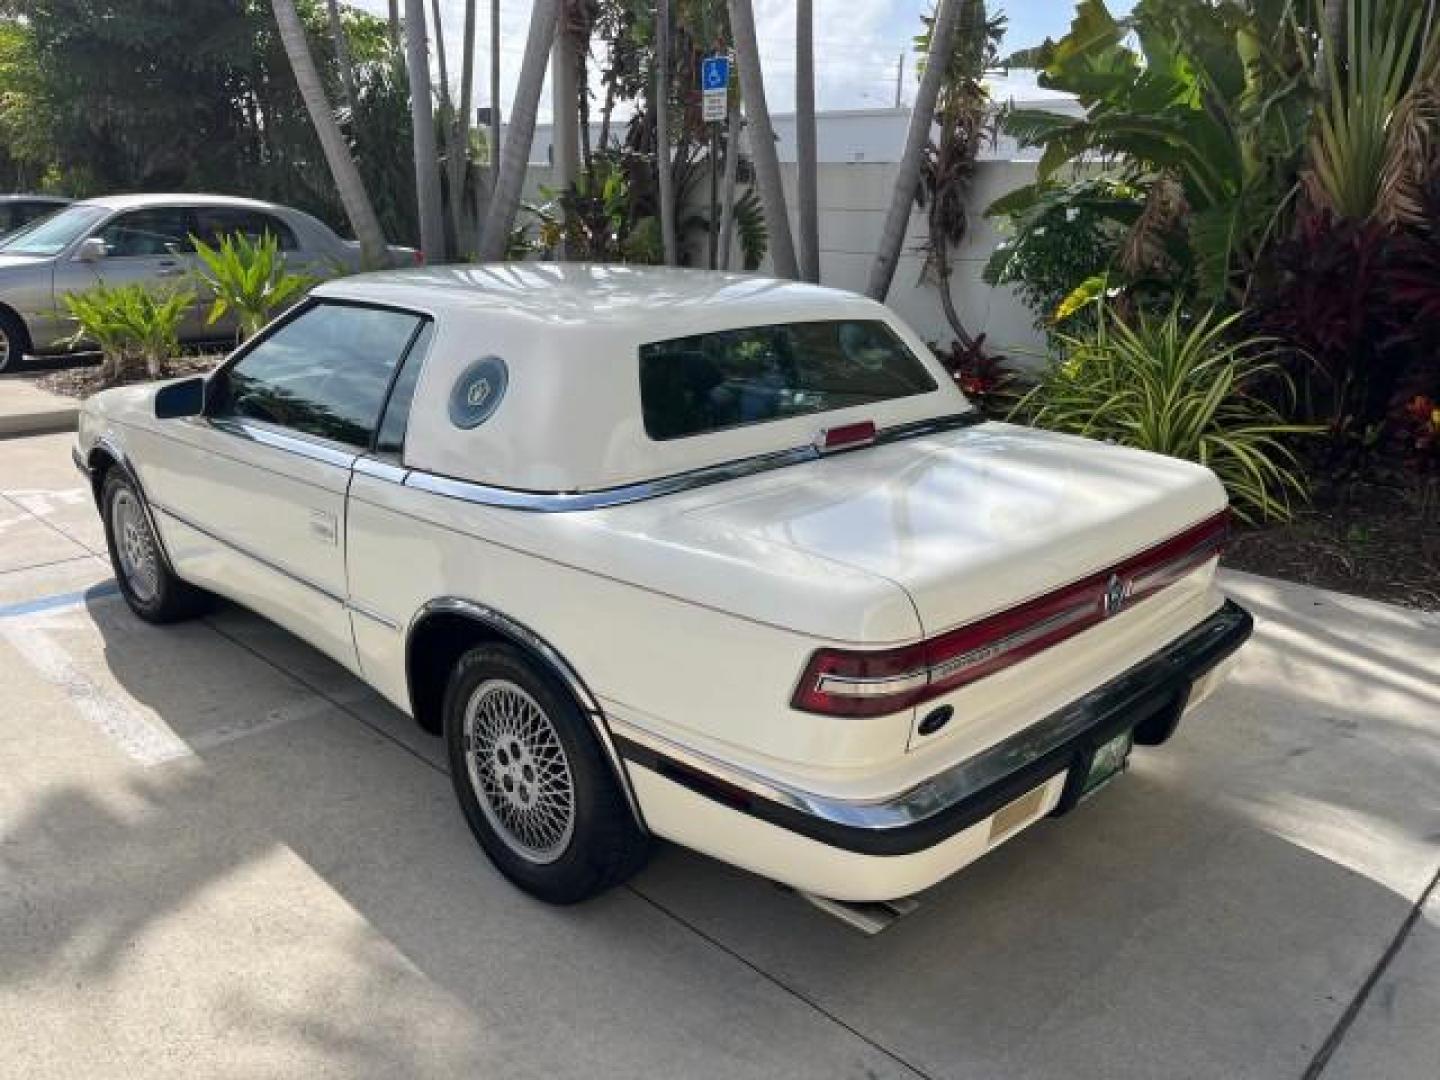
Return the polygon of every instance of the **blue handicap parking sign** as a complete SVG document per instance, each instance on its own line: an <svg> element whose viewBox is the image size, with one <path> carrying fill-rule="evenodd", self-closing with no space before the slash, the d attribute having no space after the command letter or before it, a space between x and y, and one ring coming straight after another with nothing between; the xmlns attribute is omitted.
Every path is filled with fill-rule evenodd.
<svg viewBox="0 0 1440 1080"><path fill-rule="evenodd" d="M713 56L703 58L701 72L702 90L720 90L728 87L730 74L730 59L725 56Z"/></svg>

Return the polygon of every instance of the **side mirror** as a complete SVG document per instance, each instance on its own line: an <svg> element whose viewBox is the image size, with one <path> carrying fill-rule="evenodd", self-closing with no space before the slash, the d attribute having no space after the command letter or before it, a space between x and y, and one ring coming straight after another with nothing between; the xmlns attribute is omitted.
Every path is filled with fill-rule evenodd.
<svg viewBox="0 0 1440 1080"><path fill-rule="evenodd" d="M77 250L75 258L79 261L89 263L97 262L106 257L107 253L107 247L105 241L99 237L89 237L82 241Z"/></svg>
<svg viewBox="0 0 1440 1080"><path fill-rule="evenodd" d="M203 415L205 403L207 380L204 376L194 376L176 381L162 387L155 393L154 408L156 418L162 420Z"/></svg>

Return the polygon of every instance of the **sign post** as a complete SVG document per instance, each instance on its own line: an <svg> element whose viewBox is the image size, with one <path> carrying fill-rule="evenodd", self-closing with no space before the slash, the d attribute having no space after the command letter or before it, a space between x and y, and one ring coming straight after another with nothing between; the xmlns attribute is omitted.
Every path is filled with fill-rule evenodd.
<svg viewBox="0 0 1440 1080"><path fill-rule="evenodd" d="M718 225L718 171L719 125L727 119L731 62L728 55L711 55L701 61L700 77L702 94L702 121L711 124L710 149L710 204L708 266L712 270L717 268ZM727 152L733 153L735 148L729 148Z"/></svg>

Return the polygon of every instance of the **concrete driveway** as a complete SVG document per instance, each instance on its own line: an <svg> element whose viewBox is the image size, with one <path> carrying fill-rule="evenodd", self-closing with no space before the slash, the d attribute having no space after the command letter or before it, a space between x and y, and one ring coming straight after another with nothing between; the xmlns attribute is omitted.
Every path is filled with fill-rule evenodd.
<svg viewBox="0 0 1440 1080"><path fill-rule="evenodd" d="M1131 774L1067 818L1045 822L923 898L919 911L868 940L764 881L666 845L633 884L577 909L548 909L512 889L482 859L454 805L439 746L334 665L270 624L232 607L193 624L158 630L134 620L114 592L97 517L68 460L68 436L0 441L0 1077L1304 1077L1436 1080L1440 1069L1440 619L1237 574L1226 585L1258 615L1259 629L1233 681L1163 749L1137 752Z"/></svg>

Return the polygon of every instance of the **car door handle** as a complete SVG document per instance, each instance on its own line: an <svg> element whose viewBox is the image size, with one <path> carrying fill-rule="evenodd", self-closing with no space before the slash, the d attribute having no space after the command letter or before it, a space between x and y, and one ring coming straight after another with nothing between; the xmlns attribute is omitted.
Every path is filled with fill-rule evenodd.
<svg viewBox="0 0 1440 1080"><path fill-rule="evenodd" d="M157 276L162 277L178 276L182 270L173 262L166 261L158 264L159 268L157 272Z"/></svg>

